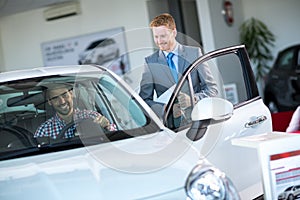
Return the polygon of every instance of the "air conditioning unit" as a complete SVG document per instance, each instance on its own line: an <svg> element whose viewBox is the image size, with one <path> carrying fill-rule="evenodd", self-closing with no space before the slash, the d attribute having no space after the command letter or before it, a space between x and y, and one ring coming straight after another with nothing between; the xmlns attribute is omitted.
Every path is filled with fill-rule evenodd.
<svg viewBox="0 0 300 200"><path fill-rule="evenodd" d="M79 2L75 1L76 2L69 2L65 3L57 4L49 8L44 11L44 17L46 21L50 21L62 18L79 14L81 11Z"/></svg>

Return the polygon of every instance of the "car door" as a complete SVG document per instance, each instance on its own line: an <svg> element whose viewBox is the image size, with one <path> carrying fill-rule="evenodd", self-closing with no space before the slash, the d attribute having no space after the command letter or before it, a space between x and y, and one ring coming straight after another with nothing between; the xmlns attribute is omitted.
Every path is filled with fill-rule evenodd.
<svg viewBox="0 0 300 200"><path fill-rule="evenodd" d="M295 51L295 66L293 80L294 78L293 86L294 90L293 98L296 106L300 104L300 47L298 46Z"/></svg>
<svg viewBox="0 0 300 200"><path fill-rule="evenodd" d="M203 56L197 59L183 74L176 87L166 107L166 112L164 118L164 124L175 131L179 134L184 134L193 142L193 146L200 150L201 154L207 158L211 162L225 172L232 180L238 188L238 190L247 192L249 186L256 187L257 194L251 195L258 195L262 193L262 188L257 185L260 180L260 168L257 156L254 150L231 145L231 139L246 136L268 132L272 131L271 116L269 110L264 104L259 94L246 49L241 45L226 48L214 51ZM204 98L197 101L192 97L194 93L192 85L191 73L204 65L208 65L215 80L218 88L218 92L217 96ZM182 122L178 123L172 114L178 100L178 96L183 93L188 94L190 97L192 107L183 111ZM232 105L233 110L227 109L228 105Z"/></svg>
<svg viewBox="0 0 300 200"><path fill-rule="evenodd" d="M299 75L300 71L299 48L298 46L289 48L279 53L278 57L275 62L274 67L271 71L269 79L270 79L270 83L268 87L271 87L271 90L273 90L278 104L285 107L290 108L294 108L299 105L300 99L300 95L299 93L300 89L300 85L299 81L300 81Z"/></svg>

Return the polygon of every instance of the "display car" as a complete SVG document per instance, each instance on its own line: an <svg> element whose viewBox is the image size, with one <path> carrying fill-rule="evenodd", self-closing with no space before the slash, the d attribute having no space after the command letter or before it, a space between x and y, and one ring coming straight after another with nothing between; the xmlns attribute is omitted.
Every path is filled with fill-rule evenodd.
<svg viewBox="0 0 300 200"><path fill-rule="evenodd" d="M90 65L48 67L0 73L0 118L1 122L0 157L0 199L121 199L255 199L263 195L259 162L256 151L232 145L230 141L234 138L270 132L272 128L270 112L259 95L246 49L241 45L217 50L206 54L196 60L184 73L174 89L170 93L163 118L159 118L131 87L119 76L100 66ZM175 126L172 112L178 95L182 93L193 96L191 85L190 73L205 64L209 65L218 86L218 96L207 97L197 101L191 98L191 106L187 109L182 110L182 122ZM105 116L115 129L105 129L88 117L74 118L70 123L66 123L56 138L46 134L36 135L37 128L44 122L55 115L53 108L53 100L61 102L61 110L71 105L63 103L72 94L73 105L75 109L93 111ZM50 97L48 91L53 83L71 86L66 92ZM72 137L66 135L72 129Z"/></svg>
<svg viewBox="0 0 300 200"><path fill-rule="evenodd" d="M279 200L290 200L297 199L300 195L300 186L298 185L294 185L296 186L291 186L287 188L281 193L279 194L278 199Z"/></svg>
<svg viewBox="0 0 300 200"><path fill-rule="evenodd" d="M97 64L101 65L110 60L112 60L119 57L119 47L115 40L111 38L107 38L103 39L97 40L91 43L84 51L79 54L79 59L78 63L81 64Z"/></svg>
<svg viewBox="0 0 300 200"><path fill-rule="evenodd" d="M266 78L266 85L264 91L264 99L265 103L269 108L273 112L291 111L295 110L300 103L300 45L295 45L288 47L279 52L272 68L268 74Z"/></svg>

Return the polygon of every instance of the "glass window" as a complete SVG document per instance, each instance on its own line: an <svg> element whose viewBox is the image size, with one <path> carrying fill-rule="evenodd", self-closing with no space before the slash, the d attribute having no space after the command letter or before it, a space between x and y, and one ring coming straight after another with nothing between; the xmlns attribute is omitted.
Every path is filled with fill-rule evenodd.
<svg viewBox="0 0 300 200"><path fill-rule="evenodd" d="M189 86L189 82L190 81L186 80L185 81L180 90L180 91L176 97L175 102L172 104L171 109L167 118L167 126L171 129L180 129L188 127L191 123L191 114L194 102L193 95L192 94L193 92ZM179 101L185 101L182 99L186 99L186 105L181 105Z"/></svg>
<svg viewBox="0 0 300 200"><path fill-rule="evenodd" d="M293 49L288 51L281 54L281 55L278 61L278 69L287 70L291 70L293 67L293 59L294 51Z"/></svg>
<svg viewBox="0 0 300 200"><path fill-rule="evenodd" d="M135 98L115 79L107 72L99 73L81 73L68 75L31 79L7 83L0 86L0 129L1 133L0 144L0 159L6 159L12 156L21 156L30 155L31 150L35 155L37 152L43 153L80 147L84 145L91 145L119 140L124 140L129 138L154 133L160 131L159 127L148 115L148 114ZM73 107L73 118L69 121L65 121L70 118L59 117L68 109L68 114L72 105ZM41 149L47 149L47 151L38 151Z"/></svg>
<svg viewBox="0 0 300 200"><path fill-rule="evenodd" d="M191 112L195 103L203 98L210 97L216 97L223 98L229 101L234 105L237 105L246 101L250 99L250 95L246 92L250 90L246 85L246 81L244 78L243 66L241 65L239 57L235 54L232 53L214 58L203 64L199 64L191 73L189 77L192 79L193 84L189 84L188 77L184 83L181 87L176 99L173 103L171 107L170 111L167 115L167 126L172 129L176 130L180 130L187 126L191 125ZM174 117L176 110L177 105L181 94L186 94L184 95L190 96L190 106L187 108L181 108L181 116ZM210 78L206 74L207 69L211 75Z"/></svg>
<svg viewBox="0 0 300 200"><path fill-rule="evenodd" d="M142 110L131 95L125 92L110 76L105 76L100 78L98 85L98 93L97 97L99 101L95 103L103 104L107 106L103 109L107 111L105 113L110 113L115 119L117 124L119 125L119 129L124 130L128 130L141 127L146 125L147 119Z"/></svg>

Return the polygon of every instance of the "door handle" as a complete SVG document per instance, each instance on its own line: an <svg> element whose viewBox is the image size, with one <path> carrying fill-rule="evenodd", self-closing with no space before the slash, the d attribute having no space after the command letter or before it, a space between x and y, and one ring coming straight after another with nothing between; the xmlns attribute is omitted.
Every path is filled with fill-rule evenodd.
<svg viewBox="0 0 300 200"><path fill-rule="evenodd" d="M260 116L258 117L254 120L246 123L245 126L247 128L251 128L256 126L262 123L267 120L267 117L265 116Z"/></svg>

